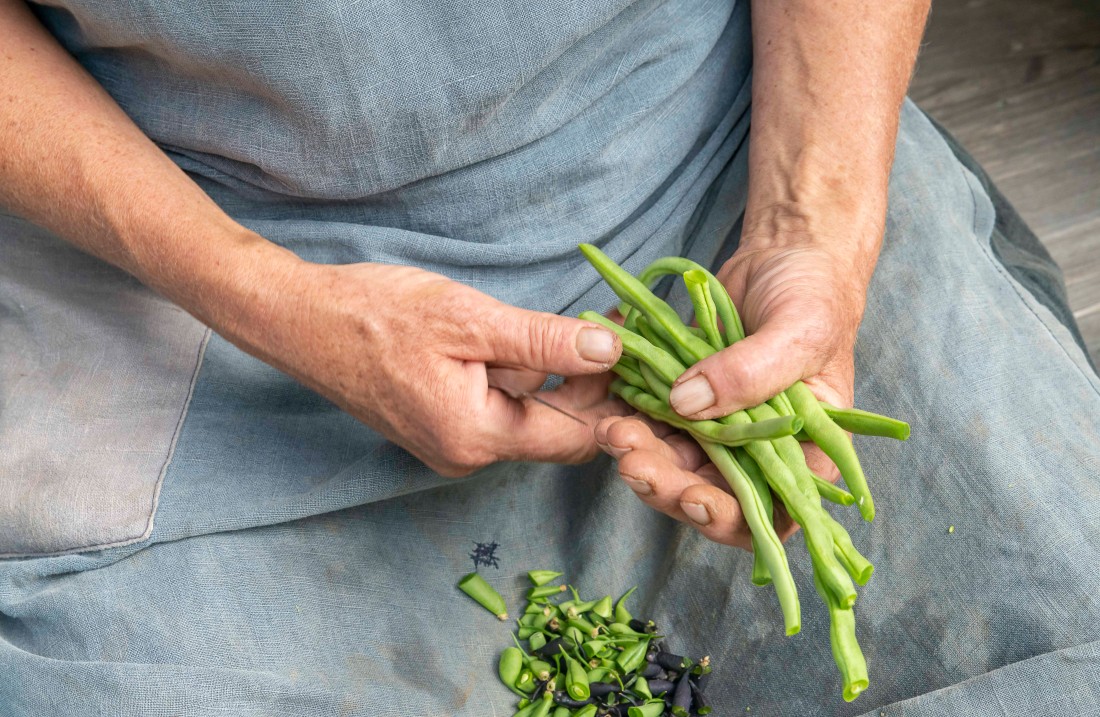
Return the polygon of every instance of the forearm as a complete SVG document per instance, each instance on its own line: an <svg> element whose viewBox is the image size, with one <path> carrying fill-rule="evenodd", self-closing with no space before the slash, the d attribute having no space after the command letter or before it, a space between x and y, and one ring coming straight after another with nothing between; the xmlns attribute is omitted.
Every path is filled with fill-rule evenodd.
<svg viewBox="0 0 1100 717"><path fill-rule="evenodd" d="M283 251L235 223L131 121L113 100L44 29L21 2L0 0L0 33L4 37L0 85L0 205L46 227L86 251L123 268L212 325L231 321L227 307L249 290L260 263Z"/></svg>
<svg viewBox="0 0 1100 717"><path fill-rule="evenodd" d="M870 3L847 0L759 0L753 3L754 72L749 195L743 242L797 242L812 236L815 241L826 241L840 251L868 258L872 267L880 244L886 208L887 183L893 158L900 108L909 82L929 5L928 0Z"/></svg>

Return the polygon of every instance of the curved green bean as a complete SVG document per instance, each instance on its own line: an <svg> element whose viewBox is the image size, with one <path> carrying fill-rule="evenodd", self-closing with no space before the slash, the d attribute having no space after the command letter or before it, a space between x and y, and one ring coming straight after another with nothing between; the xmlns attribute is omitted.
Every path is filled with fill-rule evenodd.
<svg viewBox="0 0 1100 717"><path fill-rule="evenodd" d="M715 302L710 291L707 275L704 271L693 269L683 273L683 279L694 308L696 321L705 334L707 340L714 349L721 350L726 346L724 338L719 331Z"/></svg>
<svg viewBox="0 0 1100 717"><path fill-rule="evenodd" d="M735 459L752 482L764 509L764 515L774 523L773 504L770 488L757 463L741 447L734 452ZM758 586L765 586L772 582L771 573L758 547L758 539L753 533L752 540L754 555L752 575L752 583Z"/></svg>
<svg viewBox="0 0 1100 717"><path fill-rule="evenodd" d="M680 275L689 270L703 271L707 276L711 294L726 337L726 346L745 338L745 333L738 312L724 285L710 272L694 261L681 257L666 257L654 261L639 274L638 279L646 286L651 286L658 277L669 275Z"/></svg>
<svg viewBox="0 0 1100 717"><path fill-rule="evenodd" d="M648 365L660 376L662 380L671 385L686 369L675 357L654 346L641 336L622 327L598 313L590 311L580 313L579 318L596 323L610 330L618 335L623 345L623 353Z"/></svg>
<svg viewBox="0 0 1100 717"><path fill-rule="evenodd" d="M796 634L800 629L800 607L796 588L782 544L775 532L770 511L766 511L760 495L756 490L752 480L744 471L727 448L705 440L699 443L719 471L726 479L741 507L742 513L756 541L753 548L759 551L769 571L784 616L786 635Z"/></svg>
<svg viewBox="0 0 1100 717"><path fill-rule="evenodd" d="M856 501L855 497L849 492L811 472L817 491L821 498L842 506L848 506L853 505Z"/></svg>
<svg viewBox="0 0 1100 717"><path fill-rule="evenodd" d="M804 419L804 430L810 437L838 467L850 491L856 498L859 511L865 520L872 521L875 513L873 500L864 474L853 446L848 436L825 412L809 388L800 381L790 387L786 392L796 413Z"/></svg>
<svg viewBox="0 0 1100 717"><path fill-rule="evenodd" d="M670 342L656 329L646 316L641 315L636 318L636 332L652 344L670 354L676 356L681 360L686 362L691 359L685 359L683 347L678 346L674 340Z"/></svg>
<svg viewBox="0 0 1100 717"><path fill-rule="evenodd" d="M590 244L581 244L579 249L617 295L624 301L639 309L648 319L656 324L686 350L697 361L714 353L714 349L705 341L698 338L689 331L674 310L664 301L656 296L643 284L613 261L598 248Z"/></svg>
<svg viewBox="0 0 1100 717"><path fill-rule="evenodd" d="M773 440L771 444L781 463L793 477L797 496L781 495L792 517L803 527L807 548L812 560L815 574L820 574L824 583L842 606L848 607L855 603L857 594L849 573L836 557L833 547L834 543L832 531L825 521L826 513L821 504L821 499L805 461L804 454L797 442L791 437ZM748 410L749 416L755 420L764 420L776 417L775 411L766 403ZM765 476L771 478L771 468L761 463ZM797 501L797 505L790 502L793 496ZM747 450L752 451L751 443Z"/></svg>
<svg viewBox="0 0 1100 717"><path fill-rule="evenodd" d="M830 621L830 639L833 656L842 676L843 684L843 698L849 702L857 698L869 685L866 662L856 638L854 612L851 608L843 608L834 601L815 573L814 578L816 590L828 606Z"/></svg>
<svg viewBox="0 0 1100 717"><path fill-rule="evenodd" d="M886 416L854 408L840 408L819 400L819 404L826 414L843 430L858 434L891 438L902 441L907 440L910 434L910 426L906 422Z"/></svg>
<svg viewBox="0 0 1100 717"><path fill-rule="evenodd" d="M860 585L866 585L874 571L874 567L855 547L846 529L830 515L826 514L826 523L832 532L834 540L834 551L840 561L848 571L855 582Z"/></svg>
<svg viewBox="0 0 1100 717"><path fill-rule="evenodd" d="M755 440L765 440L790 435L799 424L798 417L786 417L775 420L749 424L729 425L707 420L691 421L683 418L677 414L663 401L649 392L651 384L646 381L644 368L642 373L631 379L625 377L611 384L611 390L638 411L688 432L694 436L732 447L739 446ZM635 379L642 383L634 383Z"/></svg>

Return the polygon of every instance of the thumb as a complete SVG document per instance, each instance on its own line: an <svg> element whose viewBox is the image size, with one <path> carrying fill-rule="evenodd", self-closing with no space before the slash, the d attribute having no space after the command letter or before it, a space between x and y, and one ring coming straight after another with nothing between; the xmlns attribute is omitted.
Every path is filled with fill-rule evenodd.
<svg viewBox="0 0 1100 717"><path fill-rule="evenodd" d="M715 418L761 404L805 377L817 374L826 361L820 346L806 340L796 328L800 323L789 320L767 322L760 330L735 344L696 363L679 377L672 388L669 403L682 416L696 420Z"/></svg>
<svg viewBox="0 0 1100 717"><path fill-rule="evenodd" d="M499 364L566 376L596 373L606 371L618 360L622 350L621 341L616 335L595 323L548 313L520 309L502 304L496 311L488 312L487 318L492 322L485 335L488 343L483 349L484 355L473 358Z"/></svg>

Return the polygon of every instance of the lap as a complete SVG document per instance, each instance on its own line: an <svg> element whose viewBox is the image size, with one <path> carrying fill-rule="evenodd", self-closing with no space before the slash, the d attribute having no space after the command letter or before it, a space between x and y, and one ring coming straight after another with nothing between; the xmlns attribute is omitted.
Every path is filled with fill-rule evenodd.
<svg viewBox="0 0 1100 717"><path fill-rule="evenodd" d="M1100 492L1100 396L1097 379L1064 326L1010 276L991 253L992 205L920 113L907 106L899 142L886 239L857 346L857 404L910 420L914 436L904 445L881 439L856 439L880 512L873 525L845 512L841 519L878 570L856 604L858 633L871 669L872 688L855 703L843 706L829 648L827 616L814 595L800 535L790 542L792 570L803 597L803 634L785 639L774 594L750 585L751 556L710 542L646 509L614 478L605 459L582 467L510 465L481 476L334 512L240 530L228 529L81 555L0 562L0 701L12 715L229 714L508 714L513 697L494 683L494 657L508 642L507 629L454 590L475 542L499 543L500 570L487 569L513 607L520 605L524 571L541 566L565 571L584 593L615 592L639 584L638 610L665 626L687 650L710 654L719 670L712 688L719 713L795 714L939 714L971 712L998 678L1038 685L1017 700L1022 712L1042 713L1059 682L1096 691L1087 674L1057 668L1060 657L1095 667L1100 629L1089 618L1097 612Z"/></svg>

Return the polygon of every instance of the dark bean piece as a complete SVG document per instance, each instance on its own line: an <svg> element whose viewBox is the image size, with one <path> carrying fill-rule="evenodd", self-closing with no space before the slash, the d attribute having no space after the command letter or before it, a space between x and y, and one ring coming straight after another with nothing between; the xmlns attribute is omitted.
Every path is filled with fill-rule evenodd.
<svg viewBox="0 0 1100 717"><path fill-rule="evenodd" d="M706 672L698 677L695 681L697 688L701 691L705 690L706 686L710 679L712 672Z"/></svg>
<svg viewBox="0 0 1100 717"><path fill-rule="evenodd" d="M535 655L545 658L551 658L559 654L561 649L572 650L574 646L573 641L563 637L559 637L552 640L534 652Z"/></svg>
<svg viewBox="0 0 1100 717"><path fill-rule="evenodd" d="M651 693L655 696L664 693L672 691L676 686L674 682L666 680L650 680L648 683Z"/></svg>
<svg viewBox="0 0 1100 717"><path fill-rule="evenodd" d="M610 694L622 692L618 684L602 682L590 683L590 689L592 697L596 698L605 696Z"/></svg>
<svg viewBox="0 0 1100 717"><path fill-rule="evenodd" d="M657 653L653 661L668 670L680 671L688 667L691 663L691 661L682 656L667 652L662 651Z"/></svg>
<svg viewBox="0 0 1100 717"><path fill-rule="evenodd" d="M597 702L593 699L581 700L576 700L570 697L566 691L555 691L553 694L553 699L556 704L573 709L583 707Z"/></svg>
<svg viewBox="0 0 1100 717"><path fill-rule="evenodd" d="M712 709L703 692L697 685L692 684L693 714L702 715L707 715L711 713Z"/></svg>
<svg viewBox="0 0 1100 717"><path fill-rule="evenodd" d="M672 708L673 714L677 717L686 717L691 707L692 701L691 683L687 672L677 682L672 701Z"/></svg>
<svg viewBox="0 0 1100 717"><path fill-rule="evenodd" d="M660 666L655 663L646 663L641 672L642 677L647 679L666 679L667 675L663 675L664 671Z"/></svg>

